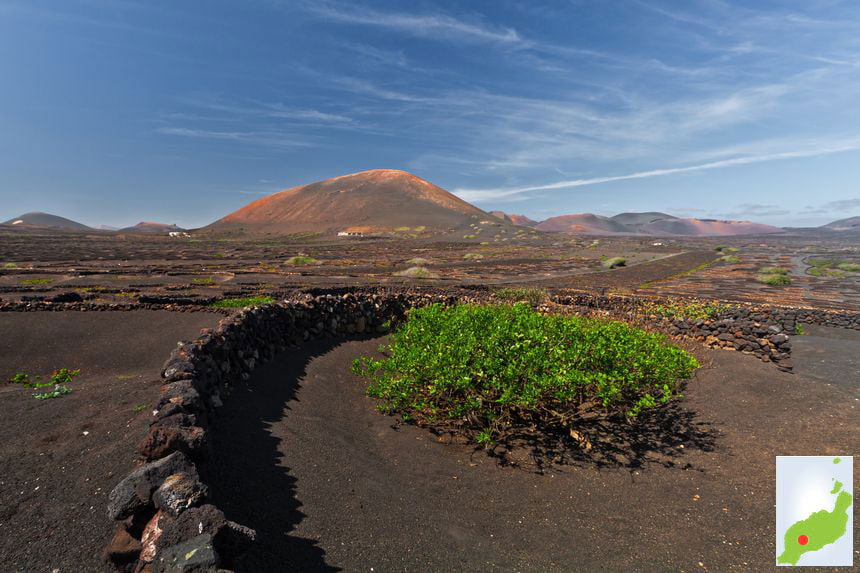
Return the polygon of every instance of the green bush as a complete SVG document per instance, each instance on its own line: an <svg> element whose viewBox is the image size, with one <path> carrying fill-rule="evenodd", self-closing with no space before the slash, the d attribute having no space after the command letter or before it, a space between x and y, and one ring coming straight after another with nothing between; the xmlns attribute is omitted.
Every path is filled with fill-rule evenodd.
<svg viewBox="0 0 860 573"><path fill-rule="evenodd" d="M848 272L860 272L860 264L856 263L842 262L837 265L838 269Z"/></svg>
<svg viewBox="0 0 860 573"><path fill-rule="evenodd" d="M285 264L293 266L300 266L315 265L322 264L318 260L312 257L303 255L298 255L292 257L285 262Z"/></svg>
<svg viewBox="0 0 860 573"><path fill-rule="evenodd" d="M791 279L786 274L774 273L769 274L760 274L755 278L758 282L772 286L782 286L791 284Z"/></svg>
<svg viewBox="0 0 860 573"><path fill-rule="evenodd" d="M543 302L548 298L548 294L545 290L537 288L503 288L494 292L494 297L500 300L513 303L525 301L531 305L535 306Z"/></svg>
<svg viewBox="0 0 860 573"><path fill-rule="evenodd" d="M420 266L415 266L398 272L394 272L394 276L406 277L411 278L436 278L439 276Z"/></svg>
<svg viewBox="0 0 860 573"><path fill-rule="evenodd" d="M467 253L463 255L463 259L468 260L480 260L484 258L484 255L479 253Z"/></svg>
<svg viewBox="0 0 860 573"><path fill-rule="evenodd" d="M209 306L217 308L243 308L251 306L256 306L273 303L274 299L268 296L251 296L249 297L242 297L226 298L213 302Z"/></svg>
<svg viewBox="0 0 860 573"><path fill-rule="evenodd" d="M777 267L764 267L758 270L760 274L771 274L788 275L788 269Z"/></svg>
<svg viewBox="0 0 860 573"><path fill-rule="evenodd" d="M411 265L418 266L423 266L433 263L430 259L420 257L416 257L406 261L406 263Z"/></svg>
<svg viewBox="0 0 860 573"><path fill-rule="evenodd" d="M613 258L608 258L602 261L601 265L607 269L612 269L626 265L626 259L623 257L611 257Z"/></svg>
<svg viewBox="0 0 860 573"><path fill-rule="evenodd" d="M353 362L353 373L370 380L366 393L380 400L378 407L382 412L402 414L403 420L462 432L475 442L488 444L525 429L572 431L582 416L623 414L632 422L641 411L665 403L679 394L681 381L688 378L699 365L695 358L666 342L666 336L637 329L621 323L566 316L541 315L523 304L517 305L461 305L447 308L437 305L411 310L405 323L393 333L381 359L362 357Z"/></svg>
<svg viewBox="0 0 860 573"><path fill-rule="evenodd" d="M650 302L643 302L640 308L641 312L667 318L676 319L694 320L705 319L713 319L735 308L730 305L726 305L718 303L714 303L690 301L680 301L663 304L659 304Z"/></svg>
<svg viewBox="0 0 860 573"><path fill-rule="evenodd" d="M741 260L738 256L732 255L725 255L721 257L720 258L721 261L730 264L736 264L741 262Z"/></svg>
<svg viewBox="0 0 860 573"><path fill-rule="evenodd" d="M30 279L22 280L21 285L35 286L40 285L45 285L53 283L52 279L51 279L44 278L46 279Z"/></svg>
<svg viewBox="0 0 860 573"><path fill-rule="evenodd" d="M211 285L215 283L214 279L210 277L202 277L198 278L193 278L191 282L193 283L191 284L204 285Z"/></svg>
<svg viewBox="0 0 860 573"><path fill-rule="evenodd" d="M3 264L3 268L11 270L12 269L16 269L18 268L16 263L12 262L8 262Z"/></svg>

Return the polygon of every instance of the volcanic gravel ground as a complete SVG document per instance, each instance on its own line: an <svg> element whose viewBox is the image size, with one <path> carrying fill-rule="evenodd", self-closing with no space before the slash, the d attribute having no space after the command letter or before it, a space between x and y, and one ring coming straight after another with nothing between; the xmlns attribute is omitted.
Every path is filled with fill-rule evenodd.
<svg viewBox="0 0 860 573"><path fill-rule="evenodd" d="M352 358L373 353L384 338L342 343L317 342L286 354L258 370L247 387L239 387L221 411L214 437L218 458L212 468L215 499L230 518L257 529L259 542L240 564L239 571L319 570L378 571L656 571L766 570L774 565L774 472L776 455L846 455L857 451L860 428L856 401L839 388L814 378L783 373L751 357L725 351L696 349L705 366L691 383L676 412L676 433L658 440L632 458L644 462L598 466L587 462L551 467L541 475L534 466L506 467L468 446L442 443L430 432L413 426L397 426L393 417L380 415L363 392L364 384L348 372Z"/></svg>
<svg viewBox="0 0 860 573"><path fill-rule="evenodd" d="M175 313L159 311L135 311L127 312L50 312L0 313L0 376L3 382L15 372L24 371L47 381L57 368L81 369L82 373L70 383L73 393L55 399L38 401L31 396L34 391L15 384L0 383L0 571L59 572L104 571L101 553L112 535L113 525L106 515L106 496L121 478L133 468L137 444L145 433L153 406L159 394L159 369L178 340L194 338L202 327L213 327L222 316L209 313Z"/></svg>

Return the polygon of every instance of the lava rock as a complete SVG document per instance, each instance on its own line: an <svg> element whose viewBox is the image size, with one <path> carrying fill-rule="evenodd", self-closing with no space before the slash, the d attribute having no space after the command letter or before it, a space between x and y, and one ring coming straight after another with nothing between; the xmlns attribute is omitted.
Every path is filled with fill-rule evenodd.
<svg viewBox="0 0 860 573"><path fill-rule="evenodd" d="M179 473L168 476L153 494L153 500L156 506L175 518L184 511L202 503L208 492L206 485L201 482L198 475L196 471L189 473Z"/></svg>
<svg viewBox="0 0 860 573"><path fill-rule="evenodd" d="M133 515L144 508L150 506L152 493L168 476L178 473L196 471L185 455L179 451L168 456L137 468L122 480L110 493L108 497L108 514L111 519L117 520L124 519Z"/></svg>
<svg viewBox="0 0 860 573"><path fill-rule="evenodd" d="M215 571L218 569L219 557L213 545L213 537L208 534L202 534L180 544L168 547L158 552L153 563L153 573L199 573Z"/></svg>

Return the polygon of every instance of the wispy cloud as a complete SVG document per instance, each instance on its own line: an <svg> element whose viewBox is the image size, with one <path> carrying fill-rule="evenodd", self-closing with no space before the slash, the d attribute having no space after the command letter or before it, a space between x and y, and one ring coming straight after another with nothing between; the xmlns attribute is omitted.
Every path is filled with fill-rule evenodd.
<svg viewBox="0 0 860 573"><path fill-rule="evenodd" d="M166 126L155 129L158 134L191 138L230 141L268 146L287 147L315 147L320 144L313 141L289 138L282 134L274 132L255 132L221 131L179 127L170 127Z"/></svg>
<svg viewBox="0 0 860 573"><path fill-rule="evenodd" d="M818 156L860 150L860 140L841 144L830 148L814 149L809 149L734 158L690 166L670 168L662 168L622 175L567 180L550 183L510 188L488 189L457 189L453 192L466 201L483 201L508 197L532 192L565 189L588 186L617 181L639 179L697 172L770 161Z"/></svg>
<svg viewBox="0 0 860 573"><path fill-rule="evenodd" d="M309 12L329 21L386 28L412 35L433 39L450 39L468 43L481 42L491 42L507 44L519 44L525 42L515 30L511 28L490 26L479 21L470 21L441 13L417 14L387 11L383 12L364 6L357 6L351 3L340 3L321 0L314 0L303 4Z"/></svg>

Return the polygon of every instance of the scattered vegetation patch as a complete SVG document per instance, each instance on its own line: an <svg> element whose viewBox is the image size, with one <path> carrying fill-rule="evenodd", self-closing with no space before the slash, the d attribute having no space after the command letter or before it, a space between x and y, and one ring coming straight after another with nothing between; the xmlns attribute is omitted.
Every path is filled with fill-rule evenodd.
<svg viewBox="0 0 860 573"><path fill-rule="evenodd" d="M741 262L741 258L735 255L725 255L719 258L719 260L725 263L730 264L736 264Z"/></svg>
<svg viewBox="0 0 860 573"><path fill-rule="evenodd" d="M476 239L477 237L477 235L472 234L468 234L463 236L464 239Z"/></svg>
<svg viewBox="0 0 860 573"><path fill-rule="evenodd" d="M778 267L762 267L759 271L760 275L761 274L787 275L789 270L784 268Z"/></svg>
<svg viewBox="0 0 860 573"><path fill-rule="evenodd" d="M644 302L640 308L643 313L673 319L696 320L714 319L734 308L733 306L714 302L682 301L661 304L649 302Z"/></svg>
<svg viewBox="0 0 860 573"><path fill-rule="evenodd" d="M811 258L806 261L811 267L806 271L810 275L818 277L841 277L845 275L845 272L860 272L860 264L836 259L818 258Z"/></svg>
<svg viewBox="0 0 860 573"><path fill-rule="evenodd" d="M139 413L146 409L146 405L142 404L137 404L131 409L135 413Z"/></svg>
<svg viewBox="0 0 860 573"><path fill-rule="evenodd" d="M320 261L312 257L304 255L299 255L291 257L284 263L291 266L301 266L318 265L322 263Z"/></svg>
<svg viewBox="0 0 860 573"><path fill-rule="evenodd" d="M399 414L406 421L463 434L472 442L489 446L523 432L560 432L577 440L579 422L586 417L620 415L632 423L642 411L664 404L679 395L681 383L700 366L694 357L667 343L665 335L639 330L621 323L577 317L541 315L526 305L460 305L447 308L437 305L411 310L405 323L393 333L381 359L362 357L353 362L353 373L370 380L366 393L380 400L378 407L382 412Z"/></svg>
<svg viewBox="0 0 860 573"><path fill-rule="evenodd" d="M191 279L192 284L203 285L211 285L215 283L215 279L208 277L199 277Z"/></svg>
<svg viewBox="0 0 860 573"><path fill-rule="evenodd" d="M3 264L3 268L5 269L9 269L9 270L18 268L17 264L13 262L8 262Z"/></svg>
<svg viewBox="0 0 860 573"><path fill-rule="evenodd" d="M837 266L837 268L843 271L850 272L860 272L860 263L841 262Z"/></svg>
<svg viewBox="0 0 860 573"><path fill-rule="evenodd" d="M210 303L209 306L217 308L243 308L251 306L256 306L274 303L274 298L267 296L251 296L247 297L240 297L226 298Z"/></svg>
<svg viewBox="0 0 860 573"><path fill-rule="evenodd" d="M796 323L795 328L795 335L801 336L806 335L806 331L803 325L799 323Z"/></svg>
<svg viewBox="0 0 860 573"><path fill-rule="evenodd" d="M548 294L545 290L537 288L503 288L494 292L494 297L500 300L511 303L522 302L524 301L535 307L548 299Z"/></svg>
<svg viewBox="0 0 860 573"><path fill-rule="evenodd" d="M213 257L218 258L223 258L226 256L225 253L221 252L217 252L213 254Z"/></svg>
<svg viewBox="0 0 860 573"><path fill-rule="evenodd" d="M610 257L612 258L607 258L602 261L601 264L605 269L612 269L626 265L626 259L623 257Z"/></svg>
<svg viewBox="0 0 860 573"><path fill-rule="evenodd" d="M421 266L414 266L407 269L400 271L394 273L394 276L413 278L421 278L423 279L438 278L438 275Z"/></svg>
<svg viewBox="0 0 860 573"><path fill-rule="evenodd" d="M21 286L22 285L32 286L52 284L52 279L42 278L44 279L27 279L20 281Z"/></svg>
<svg viewBox="0 0 860 573"><path fill-rule="evenodd" d="M40 382L39 376L31 377L27 372L18 372L7 380L10 383L21 384L24 388L36 389L36 390L53 386L53 390L42 392L35 392L31 395L36 399L43 400L57 398L72 392L72 389L67 385L76 377L80 375L80 369L71 370L63 368L53 372L51 376L50 382Z"/></svg>
<svg viewBox="0 0 860 573"><path fill-rule="evenodd" d="M766 273L757 275L756 279L758 282L772 286L783 286L791 284L791 279L786 274L776 273Z"/></svg>
<svg viewBox="0 0 860 573"><path fill-rule="evenodd" d="M463 259L468 260L480 260L484 258L484 255L479 253L467 253L463 255Z"/></svg>
<svg viewBox="0 0 860 573"><path fill-rule="evenodd" d="M724 254L731 253L735 253L739 251L739 249L735 247L731 247L726 245L720 245L715 248L716 251Z"/></svg>
<svg viewBox="0 0 860 573"><path fill-rule="evenodd" d="M415 266L425 266L434 262L429 259L424 258L420 257L416 257L406 261L406 263Z"/></svg>

